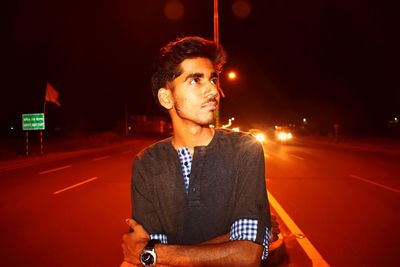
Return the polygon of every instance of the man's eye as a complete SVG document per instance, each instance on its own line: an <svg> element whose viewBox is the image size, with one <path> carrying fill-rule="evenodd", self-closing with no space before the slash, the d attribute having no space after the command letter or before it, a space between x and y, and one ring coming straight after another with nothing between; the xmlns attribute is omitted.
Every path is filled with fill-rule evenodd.
<svg viewBox="0 0 400 267"><path fill-rule="evenodd" d="M212 78L211 81L211 83L216 85L218 80L217 78Z"/></svg>
<svg viewBox="0 0 400 267"><path fill-rule="evenodd" d="M190 82L191 84L195 84L200 83L200 78L193 78Z"/></svg>

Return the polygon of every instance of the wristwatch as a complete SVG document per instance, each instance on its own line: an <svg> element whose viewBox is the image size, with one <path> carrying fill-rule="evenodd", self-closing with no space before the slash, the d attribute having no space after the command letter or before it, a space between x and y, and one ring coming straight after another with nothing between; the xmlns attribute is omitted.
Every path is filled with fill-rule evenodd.
<svg viewBox="0 0 400 267"><path fill-rule="evenodd" d="M155 245L158 243L160 243L160 241L156 239L153 239L149 241L148 242L143 250L140 255L140 262L145 266L155 266L156 264L157 256L155 250Z"/></svg>

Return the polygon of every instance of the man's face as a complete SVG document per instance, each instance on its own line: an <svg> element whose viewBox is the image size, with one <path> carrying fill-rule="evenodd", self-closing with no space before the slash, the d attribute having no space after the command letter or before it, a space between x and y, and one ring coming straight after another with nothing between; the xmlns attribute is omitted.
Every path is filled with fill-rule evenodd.
<svg viewBox="0 0 400 267"><path fill-rule="evenodd" d="M175 114L171 115L185 123L190 123L203 126L208 125L214 122L216 112L220 97L217 86L218 75L211 61L206 58L185 59L180 65L182 72L171 84L172 90L173 109L175 110Z"/></svg>

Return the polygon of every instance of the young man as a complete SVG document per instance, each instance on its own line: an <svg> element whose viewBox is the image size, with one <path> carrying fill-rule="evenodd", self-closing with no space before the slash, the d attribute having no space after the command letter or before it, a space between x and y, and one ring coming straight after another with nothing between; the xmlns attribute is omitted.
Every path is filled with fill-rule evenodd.
<svg viewBox="0 0 400 267"><path fill-rule="evenodd" d="M132 218L126 221L133 231L123 236L124 265L166 266L259 266L261 259L267 256L269 240L270 218L269 207L266 192L264 158L262 146L252 137L246 134L211 128L220 99L218 84L218 77L226 58L225 52L213 42L197 37L186 37L168 44L161 50L155 72L152 77L152 89L156 100L170 115L173 126L173 137L159 142L140 152L134 159L132 179Z"/></svg>

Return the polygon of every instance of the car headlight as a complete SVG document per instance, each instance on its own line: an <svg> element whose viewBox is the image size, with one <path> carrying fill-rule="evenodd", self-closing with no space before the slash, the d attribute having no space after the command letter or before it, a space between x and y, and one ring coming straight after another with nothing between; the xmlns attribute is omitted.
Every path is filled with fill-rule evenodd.
<svg viewBox="0 0 400 267"><path fill-rule="evenodd" d="M293 138L293 135L289 132L290 133L284 132L279 132L277 136L280 141L286 141Z"/></svg>
<svg viewBox="0 0 400 267"><path fill-rule="evenodd" d="M260 142L264 142L266 139L265 135L263 133L259 133L255 135L255 138Z"/></svg>
<svg viewBox="0 0 400 267"><path fill-rule="evenodd" d="M278 139L282 141L285 141L287 138L287 134L283 132L282 132L278 134Z"/></svg>

